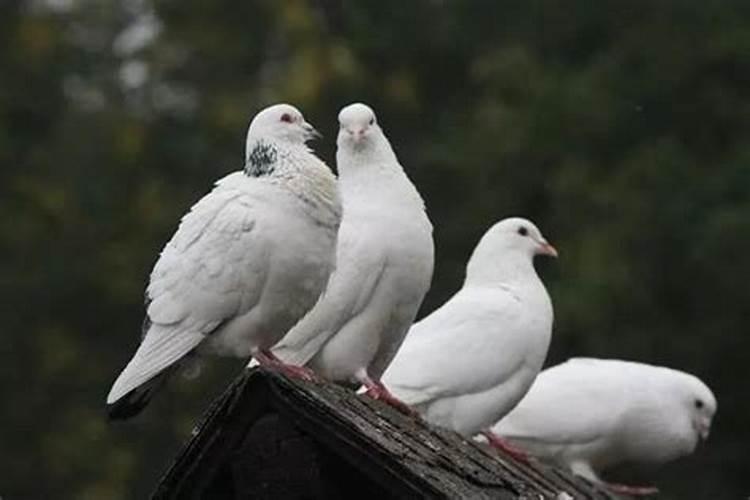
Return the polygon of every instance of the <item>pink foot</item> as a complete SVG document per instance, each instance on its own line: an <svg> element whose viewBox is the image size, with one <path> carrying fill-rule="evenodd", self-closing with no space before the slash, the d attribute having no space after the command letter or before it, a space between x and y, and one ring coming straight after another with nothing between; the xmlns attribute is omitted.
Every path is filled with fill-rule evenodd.
<svg viewBox="0 0 750 500"><path fill-rule="evenodd" d="M373 399L381 401L391 406L403 414L414 417L418 417L418 413L409 406L391 394L389 390L379 381L374 381L368 377L364 383L366 390L365 394Z"/></svg>
<svg viewBox="0 0 750 500"><path fill-rule="evenodd" d="M254 356L258 363L265 368L271 369L283 373L289 377L296 378L309 382L316 382L320 380L315 373L310 369L304 366L300 366L287 364L282 361L271 352L267 350L261 350L254 354Z"/></svg>
<svg viewBox="0 0 750 500"><path fill-rule="evenodd" d="M648 486L643 487L641 486L635 486L613 483L605 483L606 488L615 493L624 495L637 496L649 496L659 494L659 488Z"/></svg>
<svg viewBox="0 0 750 500"><path fill-rule="evenodd" d="M491 431L486 430L479 433L487 439L490 446L500 450L509 455L515 460L528 465L530 461L529 455L523 450L513 445L503 438Z"/></svg>
<svg viewBox="0 0 750 500"><path fill-rule="evenodd" d="M314 371L304 366L302 366L287 364L283 363L279 365L278 370L293 378L298 378L305 381L310 382L317 382L320 380Z"/></svg>

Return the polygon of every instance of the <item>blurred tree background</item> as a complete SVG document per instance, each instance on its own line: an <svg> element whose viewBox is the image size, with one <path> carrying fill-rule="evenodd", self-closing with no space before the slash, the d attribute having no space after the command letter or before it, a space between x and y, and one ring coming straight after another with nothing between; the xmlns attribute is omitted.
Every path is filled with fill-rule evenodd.
<svg viewBox="0 0 750 500"><path fill-rule="evenodd" d="M104 397L138 343L144 285L153 262L188 207L208 190L215 179L242 166L245 126L260 107L283 100L297 105L326 137L313 147L333 166L338 109L358 99L373 105L406 169L424 196L435 227L437 262L433 284L421 314L433 310L461 284L465 260L485 228L508 215L529 215L562 253L558 262L538 262L554 300L557 318L549 364L577 355L624 358L667 365L697 374L714 389L720 404L711 439L692 456L644 476L660 485L666 498L738 499L749 495L750 400L747 385L750 222L750 3L745 1L635 0L607 2L386 0L377 2L180 0L6 0L0 8L0 228L3 328L0 424L0 495L8 499L37 498L118 499L145 498L207 405L242 367L240 362L212 359L198 380L175 379L137 420L112 426L104 419Z"/></svg>

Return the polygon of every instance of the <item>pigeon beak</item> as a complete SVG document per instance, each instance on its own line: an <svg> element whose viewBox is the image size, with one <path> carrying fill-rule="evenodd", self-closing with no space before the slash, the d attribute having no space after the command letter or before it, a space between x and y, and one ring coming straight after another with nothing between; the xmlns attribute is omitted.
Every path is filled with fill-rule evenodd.
<svg viewBox="0 0 750 500"><path fill-rule="evenodd" d="M542 240L539 244L539 246L537 250L537 254L545 255L550 256L556 258L558 257L558 253L554 246L553 246L545 240Z"/></svg>
<svg viewBox="0 0 750 500"><path fill-rule="evenodd" d="M711 419L706 416L700 416L695 420L693 422L693 427L700 441L701 442L705 442L708 438L710 433L711 423Z"/></svg>
<svg viewBox="0 0 750 500"><path fill-rule="evenodd" d="M305 132L305 134L308 140L317 139L322 139L322 134L317 131L311 124L307 122L303 122L302 126Z"/></svg>
<svg viewBox="0 0 750 500"><path fill-rule="evenodd" d="M710 423L711 422L703 420L698 426L698 432L701 439L701 440L705 442L708 438L710 433Z"/></svg>
<svg viewBox="0 0 750 500"><path fill-rule="evenodd" d="M366 131L366 127L356 128L348 128L347 126L346 130L348 134L352 137L355 142L357 142L361 141Z"/></svg>

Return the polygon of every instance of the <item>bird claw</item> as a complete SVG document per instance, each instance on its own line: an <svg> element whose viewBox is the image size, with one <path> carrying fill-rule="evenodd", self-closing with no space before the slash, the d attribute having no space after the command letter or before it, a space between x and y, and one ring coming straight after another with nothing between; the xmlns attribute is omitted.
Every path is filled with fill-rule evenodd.
<svg viewBox="0 0 750 500"><path fill-rule="evenodd" d="M282 363L276 368L280 371L288 376L293 378L297 378L307 382L317 382L320 380L314 371L304 366L285 364Z"/></svg>
<svg viewBox="0 0 750 500"><path fill-rule="evenodd" d="M415 417L419 416L415 410L394 396L381 384L377 384L377 383L368 387L364 394L373 399L381 401L387 404L406 416Z"/></svg>
<svg viewBox="0 0 750 500"><path fill-rule="evenodd" d="M490 446L501 451L510 456L517 461L526 464L530 464L530 457L525 451L513 445L503 438L491 431L484 431L480 433L487 439Z"/></svg>
<svg viewBox="0 0 750 500"><path fill-rule="evenodd" d="M260 365L266 368L280 372L292 378L300 379L309 382L317 382L319 379L314 371L304 366L286 364L270 352L261 351L254 356Z"/></svg>

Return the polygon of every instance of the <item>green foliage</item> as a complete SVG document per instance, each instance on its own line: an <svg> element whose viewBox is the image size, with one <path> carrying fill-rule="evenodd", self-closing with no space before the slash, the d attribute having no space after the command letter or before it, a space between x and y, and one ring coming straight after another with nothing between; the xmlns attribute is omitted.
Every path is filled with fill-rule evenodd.
<svg viewBox="0 0 750 500"><path fill-rule="evenodd" d="M720 405L713 435L706 448L653 476L669 498L738 498L745 494L750 410L746 385L748 268L744 262L750 243L750 11L747 2L662 1L598 2L419 1L343 2L124 1L120 2L28 0L5 3L0 14L0 247L0 291L6 341L1 348L0 386L6 397L0 416L0 494L12 498L144 498L207 404L242 365L226 361L210 362L199 380L176 380L136 422L113 426L104 421L103 404L109 385L137 346L144 284L156 256L182 214L219 176L241 167L245 128L254 111L271 102L287 101L299 106L327 138L315 147L332 166L338 108L358 99L372 104L408 172L425 197L435 228L438 267L423 312L434 309L460 285L464 263L479 236L494 221L513 214L532 217L562 253L558 263L538 263L553 296L557 318L550 363L571 355L619 357L669 365L699 374L716 391ZM128 38L127 32L155 26L154 37Z"/></svg>

